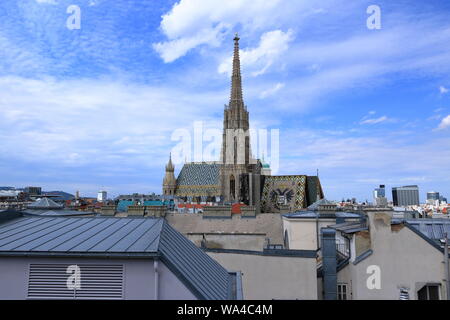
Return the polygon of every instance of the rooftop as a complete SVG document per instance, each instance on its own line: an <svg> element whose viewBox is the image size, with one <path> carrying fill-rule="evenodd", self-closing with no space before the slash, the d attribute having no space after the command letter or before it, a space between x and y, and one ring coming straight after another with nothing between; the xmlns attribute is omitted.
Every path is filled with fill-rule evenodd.
<svg viewBox="0 0 450 320"><path fill-rule="evenodd" d="M63 205L57 203L51 199L47 198L48 197L44 197L39 200L29 205L28 206L29 209L48 209L46 210L55 209L62 209L63 207Z"/></svg>
<svg viewBox="0 0 450 320"><path fill-rule="evenodd" d="M359 231L368 230L367 224L364 222L344 222L346 223L341 223L333 225L330 225L329 227L346 234L349 234L354 233Z"/></svg>
<svg viewBox="0 0 450 320"><path fill-rule="evenodd" d="M307 211L298 211L293 213L285 214L282 216L284 217L292 219L301 219L324 218L322 219L329 218L352 218L356 219L361 217L361 215L356 213L345 212L339 211L334 212L334 211L329 212Z"/></svg>
<svg viewBox="0 0 450 320"><path fill-rule="evenodd" d="M21 216L0 224L0 256L42 256L113 257L158 257L200 299L232 299L232 276L219 264L168 224L164 219L156 218L74 217L51 217Z"/></svg>

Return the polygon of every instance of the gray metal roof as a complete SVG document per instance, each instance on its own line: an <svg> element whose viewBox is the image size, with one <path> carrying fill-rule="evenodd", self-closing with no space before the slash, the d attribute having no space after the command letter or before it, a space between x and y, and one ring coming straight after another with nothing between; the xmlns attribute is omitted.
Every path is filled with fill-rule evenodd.
<svg viewBox="0 0 450 320"><path fill-rule="evenodd" d="M11 220L0 225L0 256L11 255L69 256L132 257L159 257L183 282L199 299L232 299L231 284L232 276L219 264L172 227L163 219L152 218L78 217L44 217L26 216Z"/></svg>
<svg viewBox="0 0 450 320"><path fill-rule="evenodd" d="M28 206L29 209L48 209L46 210L53 209L62 209L63 207L63 205L57 203L51 199L47 198L48 197L44 197L39 200L29 205Z"/></svg>
<svg viewBox="0 0 450 320"><path fill-rule="evenodd" d="M412 219L410 220L406 220L407 223L428 238L435 241L439 241L444 238L444 234L446 231L448 239L450 239L450 219Z"/></svg>
<svg viewBox="0 0 450 320"><path fill-rule="evenodd" d="M368 230L367 224L364 222L346 222L344 223L337 224L333 225L330 225L329 227L344 233L349 234L364 230Z"/></svg>
<svg viewBox="0 0 450 320"><path fill-rule="evenodd" d="M318 200L306 208L309 209L307 210L313 211L317 210L320 205L332 205L336 206L336 203L335 203L324 198Z"/></svg>
<svg viewBox="0 0 450 320"><path fill-rule="evenodd" d="M26 214L32 215L43 216L79 216L92 215L96 215L96 213L94 212L89 212L73 210L57 210L37 209L29 209L22 211Z"/></svg>
<svg viewBox="0 0 450 320"><path fill-rule="evenodd" d="M356 213L344 212L339 211L335 212L328 212L306 211L298 211L293 213L285 214L282 216L289 218L302 218L309 219L318 217L319 219L324 218L328 219L331 218L352 218L356 219L361 217L361 215Z"/></svg>

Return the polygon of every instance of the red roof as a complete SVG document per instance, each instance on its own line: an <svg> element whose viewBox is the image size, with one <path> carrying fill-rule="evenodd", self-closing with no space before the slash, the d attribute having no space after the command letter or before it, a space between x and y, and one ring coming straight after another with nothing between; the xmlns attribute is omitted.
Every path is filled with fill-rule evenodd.
<svg viewBox="0 0 450 320"><path fill-rule="evenodd" d="M241 207L246 205L244 204L236 203L232 205L232 214L239 214L243 213L241 211Z"/></svg>

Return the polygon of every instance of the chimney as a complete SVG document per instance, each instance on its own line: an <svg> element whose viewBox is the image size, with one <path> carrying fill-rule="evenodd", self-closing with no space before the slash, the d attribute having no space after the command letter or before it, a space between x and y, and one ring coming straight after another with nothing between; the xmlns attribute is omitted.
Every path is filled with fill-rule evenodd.
<svg viewBox="0 0 450 320"><path fill-rule="evenodd" d="M330 228L321 228L322 246L322 255L323 277L323 282L324 300L337 300L337 270L336 253L336 249L335 230Z"/></svg>

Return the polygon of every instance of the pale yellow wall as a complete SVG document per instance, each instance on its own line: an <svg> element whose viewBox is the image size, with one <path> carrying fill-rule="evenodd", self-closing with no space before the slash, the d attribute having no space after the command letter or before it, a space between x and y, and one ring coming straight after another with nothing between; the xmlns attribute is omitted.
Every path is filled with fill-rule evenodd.
<svg viewBox="0 0 450 320"><path fill-rule="evenodd" d="M338 281L347 282L352 289L353 299L380 299L399 300L399 287L406 287L410 288L409 293L411 299L417 299L417 293L420 283L434 282L441 283L441 299L445 298L444 268L443 259L443 254L415 233L405 226L396 231L391 231L391 227L374 226L372 223L371 236L373 254L368 257L356 265L350 264L338 273ZM381 272L381 290L376 289L368 290L366 283L368 278L367 269L371 265L379 265Z"/></svg>
<svg viewBox="0 0 450 320"><path fill-rule="evenodd" d="M317 234L316 229L319 233L319 245L320 243L320 229L336 223L334 219L320 219L318 222L318 227L316 228L316 219L291 219L283 218L283 230L288 232L289 244L289 249L304 250L317 250L319 246L317 244Z"/></svg>
<svg viewBox="0 0 450 320"><path fill-rule="evenodd" d="M211 257L217 261L229 271L242 271L242 278L244 299L259 299L263 300L278 299L304 299L313 300L317 299L317 291L316 258L268 256L249 254L221 253L207 252Z"/></svg>

